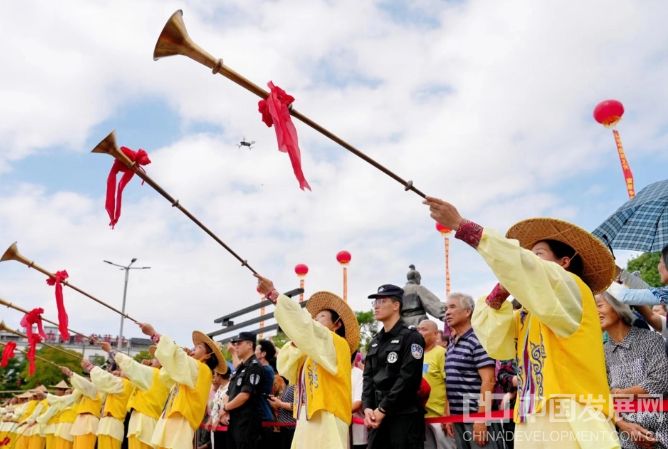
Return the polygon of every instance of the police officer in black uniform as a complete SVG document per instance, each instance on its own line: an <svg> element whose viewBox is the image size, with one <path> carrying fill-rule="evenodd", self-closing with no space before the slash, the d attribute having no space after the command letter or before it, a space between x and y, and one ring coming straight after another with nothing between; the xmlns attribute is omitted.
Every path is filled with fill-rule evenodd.
<svg viewBox="0 0 668 449"><path fill-rule="evenodd" d="M237 449L257 449L261 432L261 418L260 399L263 370L254 353L256 344L256 335L251 332L241 332L238 337L231 341L235 347L241 363L231 377L228 388L228 400L223 407L223 411L229 414L228 439L228 446Z"/></svg>
<svg viewBox="0 0 668 449"><path fill-rule="evenodd" d="M403 322L400 315L404 290L396 285L387 284L379 287L376 293L369 296L373 304L375 318L383 323L383 328L373 339L365 360L362 399L365 417L365 423L370 429L368 437L368 449L422 449L424 444L424 409L418 397L422 377L423 357L425 343L423 338L416 330L408 328Z"/></svg>

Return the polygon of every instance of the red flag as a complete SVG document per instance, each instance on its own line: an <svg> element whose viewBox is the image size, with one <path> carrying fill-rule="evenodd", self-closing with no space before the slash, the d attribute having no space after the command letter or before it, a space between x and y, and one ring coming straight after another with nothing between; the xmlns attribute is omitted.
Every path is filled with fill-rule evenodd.
<svg viewBox="0 0 668 449"><path fill-rule="evenodd" d="M37 323L38 332L42 339L46 339L42 324L42 319L41 314L44 313L44 309L40 308L36 308L25 314L20 323L21 326L25 328L26 335L30 338L33 333L33 325Z"/></svg>
<svg viewBox="0 0 668 449"><path fill-rule="evenodd" d="M262 115L263 122L269 127L274 126L276 134L279 151L288 153L294 174L299 182L300 189L311 189L303 174L301 166L301 158L296 129L291 119L289 107L294 101L294 97L290 96L283 90L275 85L270 81L268 85L270 92L267 98L259 101L259 111Z"/></svg>
<svg viewBox="0 0 668 449"><path fill-rule="evenodd" d="M28 338L28 344L29 348L26 354L29 364L28 370L29 376L34 375L35 371L35 364L36 344L41 342L41 337L37 334L32 334L30 338Z"/></svg>
<svg viewBox="0 0 668 449"><path fill-rule="evenodd" d="M2 354L2 361L1 359L0 365L2 368L6 368L10 359L14 357L14 351L16 347L16 343L12 341L6 343Z"/></svg>
<svg viewBox="0 0 668 449"><path fill-rule="evenodd" d="M121 215L122 197L123 191L125 187L130 181L134 175L133 171L120 161L116 160L113 165L108 176L107 183L106 200L105 207L111 220L110 225L113 230ZM136 164L143 165L151 164L151 162L146 151L141 148L136 152L126 147L120 147L121 151L132 161ZM118 184L118 190L116 190L116 179L119 172L123 173L122 177Z"/></svg>
<svg viewBox="0 0 668 449"><path fill-rule="evenodd" d="M64 304L62 288L62 282L68 278L68 274L65 270L56 272L55 277L50 277L47 281L47 285L55 285L55 292L58 314L59 331L63 342L68 342L70 337L68 329L68 316Z"/></svg>

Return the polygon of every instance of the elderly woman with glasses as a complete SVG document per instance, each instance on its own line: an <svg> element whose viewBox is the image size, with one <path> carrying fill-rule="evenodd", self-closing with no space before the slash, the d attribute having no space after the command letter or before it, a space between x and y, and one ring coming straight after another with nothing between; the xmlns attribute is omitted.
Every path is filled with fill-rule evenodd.
<svg viewBox="0 0 668 449"><path fill-rule="evenodd" d="M618 395L655 395L659 398L668 391L668 362L664 349L664 341L660 335L649 330L632 326L634 315L629 306L619 301L610 293L614 288L595 296L601 328L607 332L609 337L604 347L606 359L606 366L611 392ZM623 449L642 447L668 448L668 420L659 413L640 412L638 413L621 413L615 419Z"/></svg>

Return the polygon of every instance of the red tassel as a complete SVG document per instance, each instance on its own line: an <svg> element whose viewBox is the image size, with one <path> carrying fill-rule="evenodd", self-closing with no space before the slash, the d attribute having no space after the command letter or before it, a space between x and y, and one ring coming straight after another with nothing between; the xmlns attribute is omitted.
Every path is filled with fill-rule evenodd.
<svg viewBox="0 0 668 449"><path fill-rule="evenodd" d="M36 308L25 314L20 323L21 326L25 328L26 334L29 338L33 333L33 324L37 324L38 332L42 339L46 339L46 335L43 329L42 320L41 314L44 313L44 309L40 308Z"/></svg>
<svg viewBox="0 0 668 449"><path fill-rule="evenodd" d="M14 351L16 347L16 343L12 341L11 341L7 343L6 342L2 355L2 359L0 363L0 367L5 368L7 367L9 360L13 358L14 356Z"/></svg>
<svg viewBox="0 0 668 449"><path fill-rule="evenodd" d="M68 329L68 316L64 304L62 288L62 282L68 278L68 274L65 270L56 272L55 277L50 277L47 281L47 285L55 285L55 292L58 314L59 331L63 342L68 342L70 337Z"/></svg>
<svg viewBox="0 0 668 449"><path fill-rule="evenodd" d="M41 342L41 337L37 334L33 334L28 340L29 348L26 354L29 363L28 370L29 376L34 375L35 371L35 363L36 345Z"/></svg>
<svg viewBox="0 0 668 449"><path fill-rule="evenodd" d="M134 175L133 171L120 161L116 160L113 165L108 176L107 185L105 208L110 218L110 225L113 230L121 215L122 197L123 191L126 186ZM136 152L126 147L120 147L121 151L132 161L140 165L146 165L151 163L146 151L141 149ZM118 191L116 188L116 179L119 172L124 173L118 184Z"/></svg>
<svg viewBox="0 0 668 449"><path fill-rule="evenodd" d="M283 90L275 85L270 81L268 85L270 92L267 98L259 101L259 111L262 115L263 122L269 127L274 126L276 134L279 151L288 153L293 170L296 177L302 190L306 189L311 190L310 186L306 180L301 167L301 158L296 129L291 119L290 112L288 108L294 101L294 97L290 96Z"/></svg>

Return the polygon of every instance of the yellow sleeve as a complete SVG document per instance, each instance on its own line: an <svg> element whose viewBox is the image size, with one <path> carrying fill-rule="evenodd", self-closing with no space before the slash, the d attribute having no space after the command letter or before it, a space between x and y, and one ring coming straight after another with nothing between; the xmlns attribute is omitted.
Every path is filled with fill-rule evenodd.
<svg viewBox="0 0 668 449"><path fill-rule="evenodd" d="M508 301L504 301L498 310L488 306L485 301L487 297L480 297L476 302L473 313L472 320L472 326L476 336L485 350L491 358L499 360L515 359L515 339L517 334L516 321L513 313L512 304Z"/></svg>
<svg viewBox="0 0 668 449"><path fill-rule="evenodd" d="M115 394L122 393L124 388L123 381L120 377L115 376L99 367L95 366L90 372L91 381L99 391L110 394Z"/></svg>
<svg viewBox="0 0 668 449"><path fill-rule="evenodd" d="M63 408L60 404L56 405L52 405L47 407L46 411L38 416L35 420L38 424L43 425L45 424Z"/></svg>
<svg viewBox="0 0 668 449"><path fill-rule="evenodd" d="M77 389L84 395L92 399L98 399L98 391L94 384L88 380L81 376L76 373L73 373L70 379L73 388Z"/></svg>
<svg viewBox="0 0 668 449"><path fill-rule="evenodd" d="M47 394L47 402L51 405L58 406L62 404L64 408L71 406L75 402L79 400L82 394L80 390L73 390L73 393L61 396L57 396L52 394Z"/></svg>
<svg viewBox="0 0 668 449"><path fill-rule="evenodd" d="M174 382L185 385L191 388L195 387L198 375L198 368L197 361L191 357L169 337L162 335L157 345L155 356L160 362L164 370Z"/></svg>
<svg viewBox="0 0 668 449"><path fill-rule="evenodd" d="M117 352L115 355L115 360L124 375L141 390L147 390L151 388L153 381L155 368L141 364L123 353Z"/></svg>
<svg viewBox="0 0 668 449"><path fill-rule="evenodd" d="M275 317L282 330L299 349L330 373L337 374L337 362L336 351L331 331L313 319L308 311L304 309L296 302L284 295L278 297L275 313Z"/></svg>
<svg viewBox="0 0 668 449"><path fill-rule="evenodd" d="M296 385L298 381L299 369L303 364L306 356L300 349L294 346L291 342L287 342L278 352L277 361L277 369L279 373L288 379L290 385Z"/></svg>
<svg viewBox="0 0 668 449"><path fill-rule="evenodd" d="M46 405L44 401L40 401L36 406L31 414L27 417L25 421L29 422L35 422L36 418L41 414L45 406Z"/></svg>
<svg viewBox="0 0 668 449"><path fill-rule="evenodd" d="M493 230L485 229L477 250L491 268L502 286L528 310L561 337L569 336L579 328L582 316L582 300L579 287L571 274L556 263L543 260L530 251L520 247L518 241L505 238Z"/></svg>

